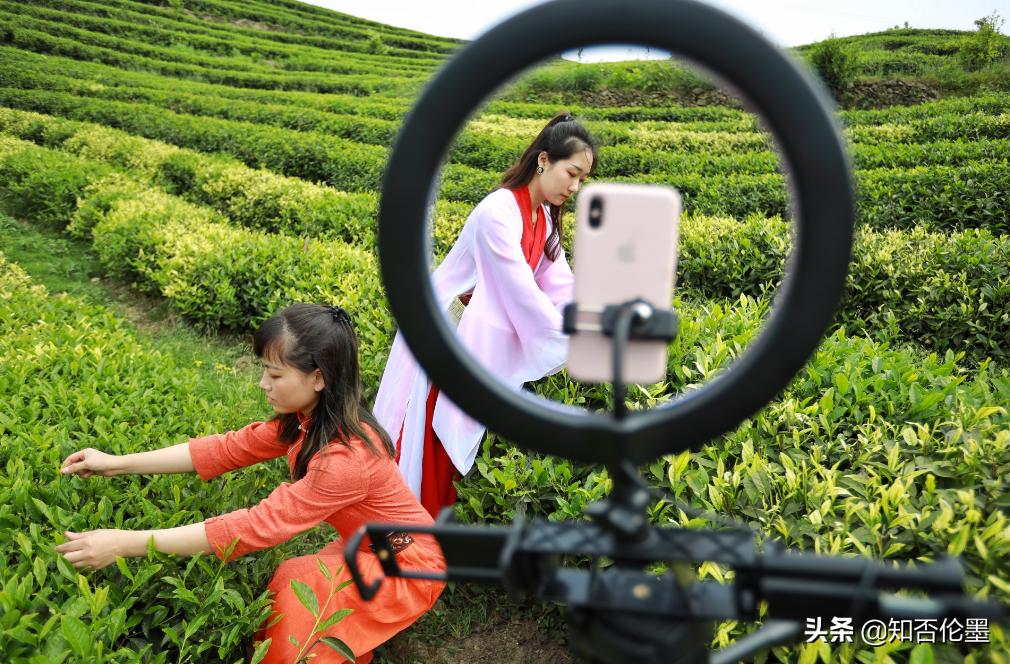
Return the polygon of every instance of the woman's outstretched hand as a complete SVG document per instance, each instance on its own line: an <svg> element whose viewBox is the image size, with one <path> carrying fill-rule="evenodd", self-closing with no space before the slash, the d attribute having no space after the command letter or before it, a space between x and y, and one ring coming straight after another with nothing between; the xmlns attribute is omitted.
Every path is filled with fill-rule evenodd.
<svg viewBox="0 0 1010 664"><path fill-rule="evenodd" d="M108 476L117 474L117 456L105 453L92 448L86 448L70 455L64 460L61 469L61 474L76 474L82 477L89 477L93 475Z"/></svg>
<svg viewBox="0 0 1010 664"><path fill-rule="evenodd" d="M97 570L114 563L117 557L128 557L133 554L130 550L130 536L137 534L133 531L110 529L103 529L82 533L66 532L67 541L55 547L56 551L64 555L65 559L76 568L86 568Z"/></svg>

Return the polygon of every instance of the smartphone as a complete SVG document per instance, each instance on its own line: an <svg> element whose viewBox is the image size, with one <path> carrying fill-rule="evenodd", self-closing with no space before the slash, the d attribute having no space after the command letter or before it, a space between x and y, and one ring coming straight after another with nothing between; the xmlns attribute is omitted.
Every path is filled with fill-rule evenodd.
<svg viewBox="0 0 1010 664"><path fill-rule="evenodd" d="M576 206L576 225L573 249L574 275L574 301L578 307L577 324L598 327L603 308L639 298L646 300L657 310L669 310L671 304L677 254L678 228L681 200L677 191L667 186L611 183L601 183L586 186L579 195ZM580 329L571 336L566 364L567 371L575 379L590 382L611 382L613 378L613 339L602 332ZM627 345L622 370L624 383L650 384L664 379L666 372L668 340L630 340Z"/></svg>

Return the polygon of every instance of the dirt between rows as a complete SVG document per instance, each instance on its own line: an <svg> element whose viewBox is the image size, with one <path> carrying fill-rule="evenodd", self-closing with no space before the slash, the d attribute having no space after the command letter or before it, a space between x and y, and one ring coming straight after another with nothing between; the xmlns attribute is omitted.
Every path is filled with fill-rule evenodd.
<svg viewBox="0 0 1010 664"><path fill-rule="evenodd" d="M404 636L398 636L377 650L374 664L412 664L416 662L439 664L575 664L577 660L556 637L541 634L536 621L531 619L512 619L506 622L479 628L463 639L453 641L449 640L439 645L413 642Z"/></svg>

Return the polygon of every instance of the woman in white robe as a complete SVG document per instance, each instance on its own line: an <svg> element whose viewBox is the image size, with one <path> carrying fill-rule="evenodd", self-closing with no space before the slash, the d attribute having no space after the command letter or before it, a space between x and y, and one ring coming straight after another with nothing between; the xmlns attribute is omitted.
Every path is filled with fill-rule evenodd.
<svg viewBox="0 0 1010 664"><path fill-rule="evenodd" d="M433 289L443 312L457 299L467 305L456 330L466 350L504 383L517 390L524 384L561 370L567 351L567 338L562 331L562 307L571 300L573 277L562 248L562 211L569 197L576 193L598 161L596 142L586 129L568 114L555 115L503 177L502 186L483 199L470 214L455 244L432 275ZM465 414L433 386L412 356L400 334L396 335L379 388L374 409L377 420L397 441L400 469L410 487L434 517L442 507L455 503L454 479L472 468L485 427Z"/></svg>

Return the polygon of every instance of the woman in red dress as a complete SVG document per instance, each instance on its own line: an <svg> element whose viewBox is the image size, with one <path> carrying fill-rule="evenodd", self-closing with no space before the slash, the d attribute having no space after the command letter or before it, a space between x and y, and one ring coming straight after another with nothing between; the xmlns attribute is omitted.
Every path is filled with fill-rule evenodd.
<svg viewBox="0 0 1010 664"><path fill-rule="evenodd" d="M373 649L412 623L435 603L444 586L443 582L386 577L374 600L365 603L353 586L339 591L326 612L350 608L350 614L320 634L311 634L316 619L294 594L293 581L308 584L322 607L333 584L350 578L344 562L343 544L366 522L390 522L427 526L433 522L401 478L395 461L392 442L364 405L358 367L358 342L350 318L342 308L302 304L289 307L265 322L254 336L254 350L265 366L260 384L277 416L266 422L255 422L238 431L192 439L188 442L154 451L117 456L89 448L70 455L63 463L62 472L81 476L194 472L206 480L233 469L285 456L293 481L283 483L258 505L181 527L143 531L105 530L66 534L68 541L56 547L75 567L98 569L113 563L117 557L144 556L150 539L159 551L183 555L211 552L227 560L280 543L325 521L342 536L315 554L287 560L279 566L268 586L274 593L273 614L256 638L270 641L266 664L291 664L311 646L312 661L321 664L347 660L318 639L321 635L339 639L351 649L358 663L371 661ZM390 533L387 537L402 568L440 573L446 567L439 547L431 536ZM356 555L366 581L382 576L378 556L364 546Z"/></svg>

